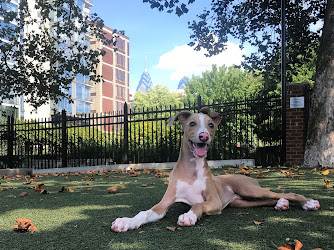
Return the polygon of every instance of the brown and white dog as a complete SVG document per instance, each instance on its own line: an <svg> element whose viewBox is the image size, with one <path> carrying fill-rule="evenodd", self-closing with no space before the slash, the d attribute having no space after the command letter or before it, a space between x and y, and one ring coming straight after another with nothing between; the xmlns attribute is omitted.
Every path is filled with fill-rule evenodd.
<svg viewBox="0 0 334 250"><path fill-rule="evenodd" d="M161 201L149 210L139 212L135 217L129 218L125 217L116 219L112 224L111 229L116 232L123 232L138 228L142 225L151 222L156 221L164 217L169 207L176 202L182 202L192 206L189 211L179 216L177 224L181 226L193 226L200 219L203 214L211 215L218 214L228 205L235 207L246 207L275 206L275 209L280 211L288 209L289 205L289 201L299 202L304 210L317 210L320 206L318 201L305 198L304 196L292 193L275 193L260 187L257 181L249 177L242 175L229 175L213 176L205 159L210 145L214 138L216 127L220 122L221 118L218 113L212 112L207 108L202 108L197 115L189 111L183 111L169 119L168 125L170 126L176 121L180 121L183 127L184 132L179 157L176 165L170 175L170 181L166 192Z"/></svg>

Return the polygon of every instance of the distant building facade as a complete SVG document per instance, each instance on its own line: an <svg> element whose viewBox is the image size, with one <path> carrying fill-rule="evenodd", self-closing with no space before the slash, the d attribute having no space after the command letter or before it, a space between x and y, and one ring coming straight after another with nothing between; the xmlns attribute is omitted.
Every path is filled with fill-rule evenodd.
<svg viewBox="0 0 334 250"><path fill-rule="evenodd" d="M145 69L143 73L142 74L137 87L136 90L137 91L141 91L143 93L147 93L148 89L152 87L153 85L153 81L152 83L151 77L147 70L146 59L145 57Z"/></svg>
<svg viewBox="0 0 334 250"><path fill-rule="evenodd" d="M48 118L53 114L64 110L69 114L74 114L89 113L91 109L92 100L90 96L91 85L90 82L90 77L78 74L75 79L71 84L68 93L72 96L73 103L70 103L68 99L63 98L57 103L50 101L40 107L36 111L29 103L25 102L26 96L17 97L12 100L4 100L4 103L0 109L15 108L17 116L26 119ZM76 0L75 2L79 7L82 14L86 16L90 14L90 9L93 5L91 0ZM1 7L5 10L19 12L18 7L20 0L12 0L7 2L2 3ZM75 35L70 41L74 40L77 42L85 43L89 49L90 41L91 37L87 34L81 36ZM31 30L38 32L38 30L44 28L34 25L27 25L22 32L23 34L23 39L25 33ZM37 9L31 7L31 13L32 17L38 18L40 14ZM62 17L58 17L55 13L50 13L53 22L60 22ZM34 6L36 0L28 0L29 6ZM64 3L63 9L70 11L68 4ZM6 25L1 17L0 18L0 25ZM58 45L59 46L67 46L66 42ZM1 38L1 42L7 42L6 39ZM13 22L9 24L14 26L18 23ZM48 29L50 24L45 24ZM16 66L12 63L14 68Z"/></svg>
<svg viewBox="0 0 334 250"><path fill-rule="evenodd" d="M184 89L186 86L188 78L185 76L179 81L179 83L177 89Z"/></svg>
<svg viewBox="0 0 334 250"><path fill-rule="evenodd" d="M113 45L106 45L101 42L94 39L91 42L91 49L102 49L107 53L102 57L100 55L100 62L97 68L97 74L102 75L103 81L100 82L93 85L91 92L92 104L91 113L107 113L117 111L123 111L124 104L125 102L129 103L129 38L121 34L117 34L118 36L116 45L118 51L114 51ZM103 30L107 39L111 39L114 35L112 29L106 26L104 26Z"/></svg>

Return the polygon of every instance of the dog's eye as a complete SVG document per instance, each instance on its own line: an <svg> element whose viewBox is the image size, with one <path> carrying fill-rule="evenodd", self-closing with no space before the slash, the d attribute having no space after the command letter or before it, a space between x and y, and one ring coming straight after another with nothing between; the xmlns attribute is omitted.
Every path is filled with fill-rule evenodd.
<svg viewBox="0 0 334 250"><path fill-rule="evenodd" d="M214 124L213 123L209 123L208 125L210 128L214 128Z"/></svg>
<svg viewBox="0 0 334 250"><path fill-rule="evenodd" d="M192 127L196 126L196 123L195 122L191 122L190 121L189 126Z"/></svg>

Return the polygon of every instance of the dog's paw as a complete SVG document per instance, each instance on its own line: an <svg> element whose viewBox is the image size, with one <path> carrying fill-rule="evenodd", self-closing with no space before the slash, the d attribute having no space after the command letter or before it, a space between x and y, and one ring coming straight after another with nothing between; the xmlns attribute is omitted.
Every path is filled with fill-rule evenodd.
<svg viewBox="0 0 334 250"><path fill-rule="evenodd" d="M137 227L134 224L133 218L129 218L125 217L123 218L118 218L112 223L111 230L115 231L116 232L125 232L132 229L134 229Z"/></svg>
<svg viewBox="0 0 334 250"><path fill-rule="evenodd" d="M190 209L190 211L186 213L179 216L177 224L180 226L194 226L197 221L197 217L196 214L194 214Z"/></svg>
<svg viewBox="0 0 334 250"><path fill-rule="evenodd" d="M280 211L284 211L288 209L289 207L289 201L283 198L280 198L277 202L275 208L276 210Z"/></svg>
<svg viewBox="0 0 334 250"><path fill-rule="evenodd" d="M315 211L319 209L320 205L319 201L315 200L309 200L303 205L303 209L306 210L311 210Z"/></svg>

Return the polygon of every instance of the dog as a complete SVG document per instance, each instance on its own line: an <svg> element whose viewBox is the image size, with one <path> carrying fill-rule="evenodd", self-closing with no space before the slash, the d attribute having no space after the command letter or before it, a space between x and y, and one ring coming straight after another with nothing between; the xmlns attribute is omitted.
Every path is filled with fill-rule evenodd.
<svg viewBox="0 0 334 250"><path fill-rule="evenodd" d="M138 228L144 224L156 221L164 217L170 206L176 202L182 202L192 206L189 211L179 216L177 224L180 226L194 226L203 214L210 215L221 214L222 210L227 206L248 208L253 207L268 206L272 206L279 211L287 210L289 207L289 201L298 202L302 206L304 210L318 210L321 204L316 200L308 199L301 195L293 193L276 193L260 187L257 181L250 177L242 175L227 175L213 176L206 160L207 153L215 135L215 131L221 120L221 116L216 112L212 112L209 108L203 107L198 114L188 111L182 111L175 116L170 118L168 122L168 126L172 126L175 121L179 121L182 125L184 133L181 143L181 147L179 157L175 167L170 174L170 179L168 187L162 199L159 203L148 210L139 212L136 216L132 217L117 218L112 224L111 229L116 232L123 232Z"/></svg>

